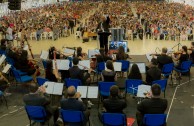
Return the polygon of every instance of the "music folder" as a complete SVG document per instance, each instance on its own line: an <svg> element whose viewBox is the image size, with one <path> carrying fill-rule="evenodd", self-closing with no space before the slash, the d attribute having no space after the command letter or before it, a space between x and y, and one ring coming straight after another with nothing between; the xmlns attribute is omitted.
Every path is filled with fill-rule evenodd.
<svg viewBox="0 0 194 126"><path fill-rule="evenodd" d="M56 62L58 70L68 70L69 69L69 65L70 61L68 60L56 60ZM55 60L53 60L53 69L55 69Z"/></svg>
<svg viewBox="0 0 194 126"><path fill-rule="evenodd" d="M120 62L113 62L114 70L115 71L120 72L122 68L122 63ZM105 62L105 67L107 70L106 64Z"/></svg>
<svg viewBox="0 0 194 126"><path fill-rule="evenodd" d="M8 71L11 67L10 63L9 65L8 63L4 68L2 72L5 73L9 72Z"/></svg>
<svg viewBox="0 0 194 126"><path fill-rule="evenodd" d="M73 55L75 51L75 50L67 48L65 48L64 51L64 55Z"/></svg>
<svg viewBox="0 0 194 126"><path fill-rule="evenodd" d="M78 86L77 88L77 92L80 92L81 96L81 98L98 98L98 86Z"/></svg>
<svg viewBox="0 0 194 126"><path fill-rule="evenodd" d="M45 82L43 86L47 87L46 88L46 93L49 94L58 95L62 95L63 89L63 83L49 82Z"/></svg>
<svg viewBox="0 0 194 126"><path fill-rule="evenodd" d="M130 64L130 68L131 68L133 64L137 64L138 67L140 71L141 74L142 72L142 74L146 73L146 66L144 62L134 62Z"/></svg>
<svg viewBox="0 0 194 126"><path fill-rule="evenodd" d="M146 56L146 57L150 63L151 62L152 58L156 58L157 60L157 56L154 56L154 57L150 54L152 53L147 53Z"/></svg>
<svg viewBox="0 0 194 126"><path fill-rule="evenodd" d="M138 86L137 97L144 98L147 96L145 94L150 92L151 90L151 86L149 85L140 85Z"/></svg>
<svg viewBox="0 0 194 126"><path fill-rule="evenodd" d="M94 56L100 54L99 49L89 49L88 52L88 58L95 58L97 56Z"/></svg>
<svg viewBox="0 0 194 126"><path fill-rule="evenodd" d="M0 64L1 66L4 61L5 61L6 57L7 56L3 55L0 57Z"/></svg>
<svg viewBox="0 0 194 126"><path fill-rule="evenodd" d="M48 58L49 52L47 51L42 50L41 53L41 54L40 58L46 60Z"/></svg>
<svg viewBox="0 0 194 126"><path fill-rule="evenodd" d="M83 61L79 61L78 67L83 70L85 69L89 69L90 67L90 60L81 60ZM73 67L73 62L72 65Z"/></svg>

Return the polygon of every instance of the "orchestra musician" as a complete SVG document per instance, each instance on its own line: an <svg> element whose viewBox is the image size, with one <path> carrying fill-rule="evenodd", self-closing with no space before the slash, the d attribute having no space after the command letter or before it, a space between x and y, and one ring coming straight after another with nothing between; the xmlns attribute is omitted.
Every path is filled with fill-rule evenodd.
<svg viewBox="0 0 194 126"><path fill-rule="evenodd" d="M117 80L117 75L115 71L114 70L113 62L111 60L107 60L106 63L106 67L107 69L102 71L101 78L102 76L102 81L107 82L116 82Z"/></svg>
<svg viewBox="0 0 194 126"><path fill-rule="evenodd" d="M192 62L193 65L194 63L194 42L191 42L191 48L189 49L190 59Z"/></svg>
<svg viewBox="0 0 194 126"><path fill-rule="evenodd" d="M188 49L187 51L187 46L182 46L182 49L178 52L176 53L172 56L173 60L177 61L176 69L177 68L181 68L181 64L183 61L187 61L189 58Z"/></svg>
<svg viewBox="0 0 194 126"><path fill-rule="evenodd" d="M158 80L162 79L161 78L161 71L158 67L157 64L158 66L157 59L153 58L151 60L151 64L148 66L146 66L146 81L148 85L151 85L153 81Z"/></svg>
<svg viewBox="0 0 194 126"><path fill-rule="evenodd" d="M162 70L164 64L165 65L166 64L173 63L172 57L168 56L167 53L168 50L165 46L164 48L163 46L161 55L158 55L157 60L158 64L158 68Z"/></svg>
<svg viewBox="0 0 194 126"><path fill-rule="evenodd" d="M127 60L128 58L131 59L131 57L127 54L126 54L123 46L119 46L118 51L118 53L116 55L116 60Z"/></svg>
<svg viewBox="0 0 194 126"><path fill-rule="evenodd" d="M48 60L47 63L46 71L45 78L49 80L50 81L54 82L58 82L58 78L60 81L61 77L59 75L57 65L55 61L54 64L55 62L54 66L55 64L55 69L53 69L53 64L52 60Z"/></svg>
<svg viewBox="0 0 194 126"><path fill-rule="evenodd" d="M15 62L15 68L22 71L23 72L27 72L28 75L33 75L34 77L34 78L40 74L39 69L39 67L35 65L37 64L35 63L36 61L32 59L28 59L28 52L26 50L22 50L20 55L19 53Z"/></svg>
<svg viewBox="0 0 194 126"><path fill-rule="evenodd" d="M82 83L87 85L88 84L89 84L91 79L90 78L90 73L94 70L90 69L89 68L88 72L84 72L84 70L82 70L78 67L79 63L79 58L78 57L74 57L73 60L73 67L69 68L69 77L72 79L78 79L82 81Z"/></svg>
<svg viewBox="0 0 194 126"><path fill-rule="evenodd" d="M189 56L187 48L188 47L184 45L183 47L182 45L182 49L179 51L181 52L175 53L176 54L172 56L173 60L175 60L177 62L175 66L177 69L181 69L181 66L182 62L189 60ZM179 79L181 78L176 78ZM180 77L179 75L178 77ZM177 74L178 76L178 73ZM175 75L176 77L176 74Z"/></svg>
<svg viewBox="0 0 194 126"><path fill-rule="evenodd" d="M77 52L75 56L74 54L74 57L78 57L80 59L78 60L83 60L87 59L87 54L82 52L82 48L81 47L77 47Z"/></svg>
<svg viewBox="0 0 194 126"><path fill-rule="evenodd" d="M100 48L99 51L100 53L101 54L96 56L97 62L98 63L102 62L106 62L108 60L112 60L112 58L106 55L105 54L105 49L104 48Z"/></svg>

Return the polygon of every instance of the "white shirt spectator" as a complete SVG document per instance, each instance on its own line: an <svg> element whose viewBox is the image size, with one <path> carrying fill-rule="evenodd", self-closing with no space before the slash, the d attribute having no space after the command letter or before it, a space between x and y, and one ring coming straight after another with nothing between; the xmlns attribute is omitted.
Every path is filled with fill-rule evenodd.
<svg viewBox="0 0 194 126"><path fill-rule="evenodd" d="M12 33L13 31L11 27L8 27L6 32L7 34L6 35L6 39L9 40L13 40L13 36Z"/></svg>

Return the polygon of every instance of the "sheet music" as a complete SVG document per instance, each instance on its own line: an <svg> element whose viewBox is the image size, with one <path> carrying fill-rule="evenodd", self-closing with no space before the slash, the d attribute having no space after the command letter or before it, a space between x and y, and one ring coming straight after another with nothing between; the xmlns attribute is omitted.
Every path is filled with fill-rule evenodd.
<svg viewBox="0 0 194 126"><path fill-rule="evenodd" d="M144 98L145 96L144 92L145 93L146 93L150 92L151 88L151 86L149 85L140 85L138 86L137 97L141 97Z"/></svg>
<svg viewBox="0 0 194 126"><path fill-rule="evenodd" d="M88 86L78 86L77 88L77 92L80 92L81 96L81 98L86 98L87 96L87 94Z"/></svg>
<svg viewBox="0 0 194 126"><path fill-rule="evenodd" d="M60 66L60 64L61 60L56 60L57 68L61 67ZM53 69L57 69L55 67L55 60L53 60Z"/></svg>
<svg viewBox="0 0 194 126"><path fill-rule="evenodd" d="M88 50L88 58L95 58L95 55L100 54L100 53L98 49L94 49L92 50Z"/></svg>
<svg viewBox="0 0 194 126"><path fill-rule="evenodd" d="M140 71L140 73L146 73L146 68L145 63L135 63L137 64ZM134 63L131 63L130 69L131 68Z"/></svg>
<svg viewBox="0 0 194 126"><path fill-rule="evenodd" d="M114 70L115 71L121 71L122 65L122 63L118 62L113 62ZM106 64L105 62L105 69L107 69Z"/></svg>
<svg viewBox="0 0 194 126"><path fill-rule="evenodd" d="M46 93L51 94L53 93L53 89L54 89L55 82L45 82L44 85L46 88Z"/></svg>
<svg viewBox="0 0 194 126"><path fill-rule="evenodd" d="M28 45L24 45L23 50L28 50L29 49Z"/></svg>
<svg viewBox="0 0 194 126"><path fill-rule="evenodd" d="M87 98L98 98L98 86L88 86L88 91Z"/></svg>
<svg viewBox="0 0 194 126"><path fill-rule="evenodd" d="M73 55L75 51L75 50L67 48L64 49L64 54L68 54L66 55L72 54Z"/></svg>
<svg viewBox="0 0 194 126"><path fill-rule="evenodd" d="M61 60L58 67L58 70L68 70L69 69L69 65L70 61L68 60Z"/></svg>
<svg viewBox="0 0 194 126"><path fill-rule="evenodd" d="M46 60L48 58L49 52L47 51L43 51L45 50L41 51L41 55L40 58Z"/></svg>
<svg viewBox="0 0 194 126"><path fill-rule="evenodd" d="M153 57L151 54L152 53L147 53L146 56L149 62L151 62L151 60ZM156 58L157 60L157 56L154 56L154 58Z"/></svg>
<svg viewBox="0 0 194 126"><path fill-rule="evenodd" d="M62 95L64 85L62 84L64 83L54 83L53 91L52 94L57 95Z"/></svg>
<svg viewBox="0 0 194 126"><path fill-rule="evenodd" d="M168 48L167 51L168 49L167 54L170 54L174 52L172 48Z"/></svg>
<svg viewBox="0 0 194 126"><path fill-rule="evenodd" d="M9 72L8 71L11 67L10 63L9 65L8 63L4 68L2 72L5 73Z"/></svg>
<svg viewBox="0 0 194 126"><path fill-rule="evenodd" d="M3 55L0 57L0 64L1 66L4 61L5 61L6 57L7 56Z"/></svg>
<svg viewBox="0 0 194 126"><path fill-rule="evenodd" d="M122 65L123 64L119 62L115 62L113 63L114 69L114 71L121 71Z"/></svg>
<svg viewBox="0 0 194 126"><path fill-rule="evenodd" d="M81 60L83 61L79 61L79 63L78 67L81 69L85 69L83 66L87 67L85 68L90 68L90 60Z"/></svg>

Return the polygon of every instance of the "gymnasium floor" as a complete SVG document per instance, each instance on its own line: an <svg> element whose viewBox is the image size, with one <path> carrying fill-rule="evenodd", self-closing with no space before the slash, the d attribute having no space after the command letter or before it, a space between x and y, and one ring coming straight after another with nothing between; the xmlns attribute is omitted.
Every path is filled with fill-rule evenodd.
<svg viewBox="0 0 194 126"><path fill-rule="evenodd" d="M194 122L194 82L193 78L194 74L194 70L192 67L191 72L192 77L190 83L188 83L188 77L184 77L181 81L181 85L177 87L168 86L166 92L166 97L168 100L168 110L165 112L168 114L168 118L167 122L168 126L193 126ZM27 87L21 86L16 87L10 87L10 91L14 94L8 97L7 97L9 108L7 109L4 102L0 104L0 126L27 126L29 123L27 116L23 107L23 103L22 99L23 95L27 93ZM62 47L76 47L81 46L86 53L88 49L92 49L97 48L97 40L92 40L86 43L82 43L81 39L75 39L74 35L69 36L71 37L61 38L55 41L48 40L34 41L29 40L32 49L33 55L40 55L41 50L48 50L49 46L54 46L58 49L62 50ZM135 61L137 62L142 61L147 63L147 60L145 56L146 53L155 52L156 47L162 48L163 47L171 48L178 43L173 41L155 40L147 39L142 41L143 40L128 41L128 46L133 59L130 61ZM135 115L137 103L131 96L127 96L127 101L128 107L124 111L128 117L132 117L135 118ZM92 126L99 126L103 125L99 122L97 115L98 110L96 105L94 105L91 110L91 118L90 118ZM189 46L191 42L185 41L180 44ZM119 83L124 83L124 79L119 79ZM92 100L92 102L96 103L96 100ZM136 121L134 126L137 126Z"/></svg>

